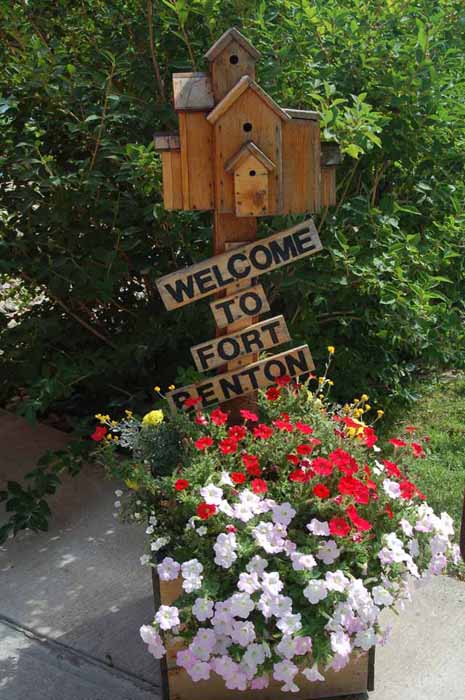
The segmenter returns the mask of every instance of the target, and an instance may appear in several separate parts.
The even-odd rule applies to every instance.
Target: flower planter
[[[242,692],[225,688],[224,681],[214,673],[209,681],[193,682],[185,670],[176,666],[176,654],[183,646],[182,641],[178,645],[174,640],[167,648],[166,658],[161,660],[162,692],[163,700],[191,700],[195,696],[206,700],[238,700],[238,696],[247,700],[281,700],[290,697],[300,700],[315,700],[319,698],[332,698],[374,690],[374,649],[354,656],[346,667],[339,672],[329,671],[324,682],[301,682],[301,691],[297,693],[282,693],[281,683],[274,681],[265,690],[251,690]],[[167,582],[159,581],[155,571],[152,576],[155,606],[172,605],[181,592],[181,580]]]

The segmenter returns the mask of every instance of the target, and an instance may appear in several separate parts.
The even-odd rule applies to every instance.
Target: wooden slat
[[[251,156],[253,156],[270,172],[277,167],[252,141],[249,141],[241,147],[241,148],[233,157],[229,159],[225,165],[225,170],[230,173]]]
[[[154,145],[157,152],[165,151],[178,150],[180,149],[180,143],[179,134],[176,132],[169,133],[165,132],[154,133]]]
[[[229,110],[245,91],[250,90],[254,92],[280,119],[286,122],[292,118],[249,76],[245,74],[206,117],[211,124],[214,124]]]
[[[183,196],[181,170],[181,155],[179,151],[162,151],[163,182],[163,199],[165,209],[170,210],[183,209]]]
[[[270,307],[263,288],[261,285],[254,285],[223,298],[217,299],[209,304],[215,320],[216,324],[218,328],[223,328],[237,321],[245,321],[249,324],[252,317],[268,312]]]
[[[283,197],[284,201],[283,214],[293,214],[318,211],[320,207],[320,130],[318,121],[298,119],[294,119],[283,126]]]
[[[224,253],[158,279],[156,285],[167,309],[173,309],[210,295],[241,279],[256,277],[320,251],[322,245],[312,219],[308,219],[300,224],[229,252]]]
[[[212,137],[212,129],[206,119],[203,112],[179,112],[180,143],[181,149],[182,183],[184,209],[191,210],[210,210],[214,207],[213,188]]]
[[[192,355],[197,368],[201,372],[210,370],[236,360],[240,357],[253,353],[259,353],[265,350],[290,341],[290,335],[284,317],[280,315],[240,329],[228,334],[209,341],[203,342],[191,348]]]
[[[254,391],[258,388],[264,388],[274,384],[277,377],[287,374],[293,377],[310,372],[315,368],[311,354],[307,345],[303,345],[254,363],[242,368],[206,379],[202,382],[180,388],[166,394],[167,399],[172,409],[176,410],[183,407],[184,400],[192,396],[197,396],[201,398],[199,406],[207,407],[230,400]]]
[[[321,167],[321,206],[326,207],[335,205],[337,200],[336,195],[336,166]]]

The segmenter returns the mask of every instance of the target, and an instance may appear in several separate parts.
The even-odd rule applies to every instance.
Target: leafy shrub
[[[317,361],[328,342],[338,346],[337,385],[343,396],[360,384],[386,396],[417,368],[432,363],[463,364],[463,229],[464,111],[463,98],[465,21],[460,0],[424,0],[382,3],[353,0],[276,0],[252,3],[186,0],[182,2],[61,0],[57,3],[8,3],[2,8],[0,98],[0,125],[4,142],[0,156],[0,272],[5,280],[21,281],[23,295],[42,300],[5,317],[0,328],[2,349],[0,371],[3,400],[22,387],[27,391],[20,408],[30,418],[63,400],[72,412],[85,414],[105,403],[144,400],[154,381],[170,383],[179,369],[190,365],[189,346],[214,333],[206,304],[196,304],[172,314],[165,313],[154,284],[156,277],[211,254],[210,214],[166,213],[161,202],[160,163],[150,142],[154,131],[176,128],[170,100],[171,72],[203,68],[202,54],[228,26],[238,25],[263,54],[258,69],[260,83],[284,106],[319,109],[325,138],[338,140],[346,157],[339,171],[338,206],[316,217],[326,251],[315,258],[269,276],[265,282],[275,312],[285,312],[295,341],[308,341]],[[277,218],[262,223],[262,230],[276,230],[290,222]]]

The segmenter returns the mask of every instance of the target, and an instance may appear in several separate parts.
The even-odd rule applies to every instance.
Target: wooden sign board
[[[261,275],[322,250],[322,245],[312,219],[308,219],[300,224],[267,237],[216,256],[179,271],[167,275],[157,280],[156,284],[165,306],[169,310],[180,307],[221,290],[238,281]]]
[[[281,315],[255,324],[239,330],[234,333],[217,338],[197,345],[190,349],[197,368],[200,372],[207,371],[233,361],[244,355],[261,352],[267,349],[290,341],[290,337],[284,317]]]
[[[255,285],[237,293],[218,299],[210,303],[210,308],[213,314],[217,328],[221,329],[236,322],[249,317],[255,317],[260,315],[269,311],[270,307],[263,288],[261,285]]]
[[[180,388],[166,394],[167,399],[174,410],[182,409],[186,399],[198,397],[202,400],[196,407],[205,408],[224,402],[265,387],[275,384],[277,378],[286,375],[294,377],[311,372],[315,368],[311,354],[307,345],[303,345],[254,363],[234,371],[207,378],[202,382]]]

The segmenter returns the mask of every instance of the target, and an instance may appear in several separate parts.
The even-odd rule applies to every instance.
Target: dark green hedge
[[[172,71],[204,69],[203,53],[228,26],[237,25],[264,55],[257,70],[260,82],[282,105],[320,110],[326,139],[338,139],[346,156],[339,171],[338,206],[316,218],[326,250],[314,258],[266,277],[265,284],[275,312],[285,312],[296,342],[307,341],[319,362],[330,344],[337,346],[336,378],[340,395],[363,389],[391,393],[413,369],[431,364],[463,364],[463,271],[465,122],[464,91],[465,17],[461,0],[274,0],[270,1],[166,0],[39,0],[3,4],[1,25],[0,118],[0,272],[5,280],[21,280],[23,293],[43,300],[1,322],[0,399],[25,389],[22,409],[32,415],[65,400],[68,410],[84,413],[92,407],[149,396],[152,385],[185,380],[191,363],[188,347],[212,334],[213,322],[204,302],[167,314],[154,287],[155,278],[211,253],[210,215],[163,212],[160,187],[160,163],[150,143],[154,132],[176,127],[170,100]],[[277,230],[293,220],[275,219],[263,223],[262,230]]]

